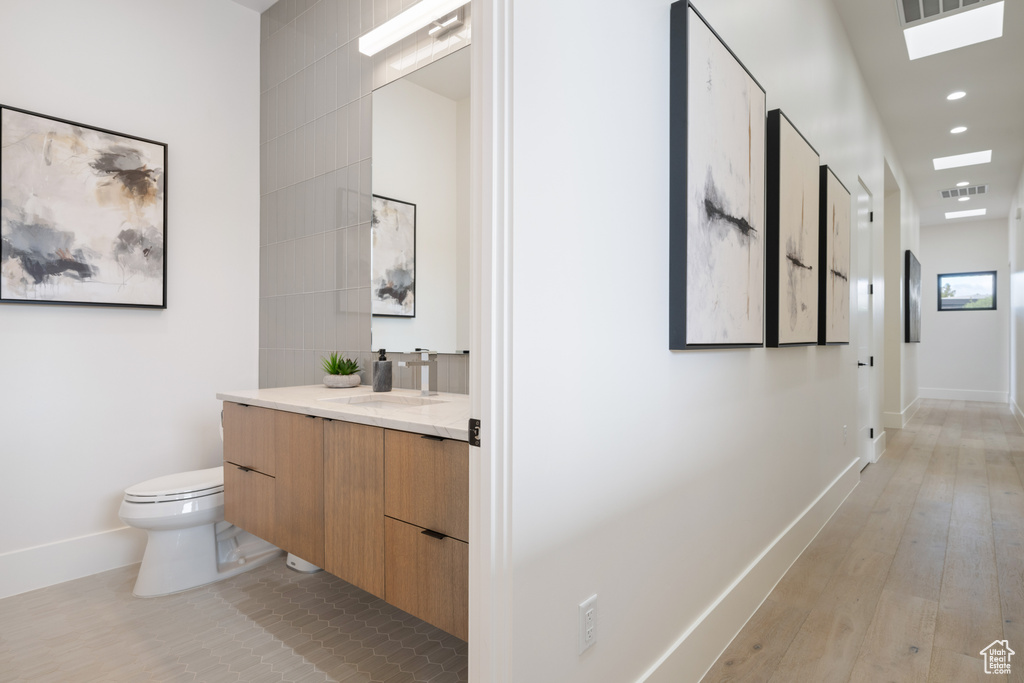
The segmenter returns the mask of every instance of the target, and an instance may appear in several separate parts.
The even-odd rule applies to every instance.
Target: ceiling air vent
[[[904,26],[918,22],[938,18],[943,15],[981,3],[986,0],[897,0],[898,7],[901,21]]]
[[[987,185],[975,185],[977,186],[959,187],[940,191],[941,197],[946,199],[953,198],[967,197],[986,194],[988,187]]]

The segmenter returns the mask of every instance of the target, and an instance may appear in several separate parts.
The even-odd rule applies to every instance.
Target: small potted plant
[[[322,358],[322,366],[326,374],[323,378],[324,385],[331,388],[346,388],[358,386],[361,382],[358,363],[354,360],[343,357],[336,352],[332,352],[329,357]]]

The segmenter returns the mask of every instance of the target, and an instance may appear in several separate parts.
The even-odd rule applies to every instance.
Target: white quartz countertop
[[[322,385],[313,385],[221,392],[216,396],[220,400],[350,422],[464,441],[468,441],[468,421],[470,417],[470,396],[462,394],[438,393],[424,399],[418,390],[395,389],[390,392],[374,393],[371,386],[361,386],[350,388],[328,388]]]

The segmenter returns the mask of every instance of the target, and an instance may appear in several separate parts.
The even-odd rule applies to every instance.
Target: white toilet
[[[127,525],[145,530],[149,536],[133,594],[139,597],[153,597],[179,592],[228,578],[262,565],[282,555],[284,551],[224,521],[223,467],[216,467],[155,478],[127,488],[119,512],[120,519]]]

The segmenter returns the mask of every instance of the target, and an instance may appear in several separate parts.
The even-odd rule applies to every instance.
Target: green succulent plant
[[[336,352],[332,352],[329,357],[322,357],[322,366],[325,372],[330,375],[351,375],[356,373],[360,370],[357,361],[343,357]]]

